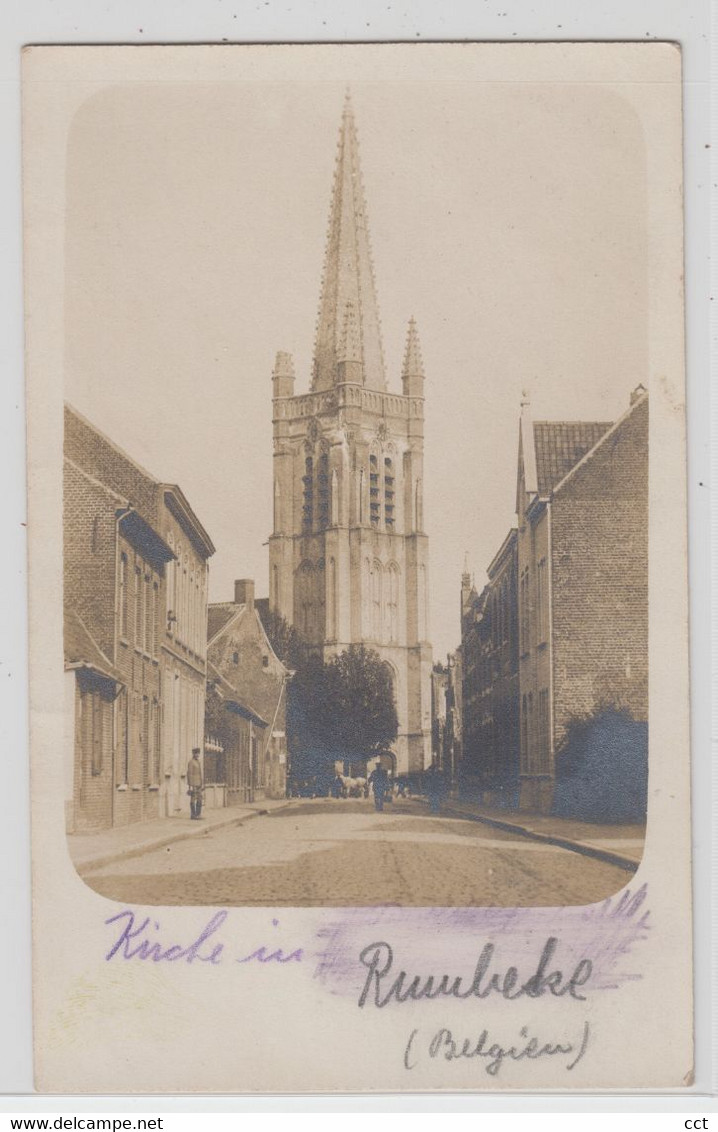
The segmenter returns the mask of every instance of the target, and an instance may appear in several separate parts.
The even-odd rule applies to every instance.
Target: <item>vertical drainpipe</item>
[[[119,524],[132,510],[128,503],[121,509],[117,509],[115,513],[115,536],[114,541],[115,577],[113,611],[113,649],[112,660],[116,669],[118,656],[117,642],[119,617],[121,612],[117,605],[119,594],[119,566],[120,562],[119,543]],[[112,707],[112,750],[111,773],[111,827],[114,828],[116,783],[117,733],[117,706],[119,697],[115,696]]]

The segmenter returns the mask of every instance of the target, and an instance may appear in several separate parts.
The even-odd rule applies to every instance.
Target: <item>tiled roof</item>
[[[236,613],[245,607],[231,602],[224,603],[213,603],[208,606],[208,641],[212,641],[217,634],[224,628]]]
[[[80,665],[93,669],[113,680],[121,683],[121,677],[118,671],[110,660],[102,651],[77,613],[66,609],[64,616],[64,655],[66,664],[76,666]]]
[[[548,494],[589,450],[594,447],[614,422],[573,422],[534,422],[534,435],[538,493],[542,495]]]

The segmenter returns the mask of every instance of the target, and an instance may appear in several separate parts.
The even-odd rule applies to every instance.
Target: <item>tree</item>
[[[362,645],[353,645],[332,660],[327,667],[329,679],[327,687],[328,703],[333,724],[332,735],[338,757],[350,762],[363,761],[390,748],[398,733],[398,722],[391,678],[387,667],[373,650],[368,650]]]
[[[268,638],[277,656],[293,673],[288,689],[287,726],[293,777],[298,780],[333,773],[334,761],[362,762],[390,748],[397,735],[398,724],[390,672],[375,651],[354,644],[327,663],[280,614],[264,609],[262,620]]]

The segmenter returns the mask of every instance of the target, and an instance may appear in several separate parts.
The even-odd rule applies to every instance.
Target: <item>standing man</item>
[[[385,795],[389,787],[389,781],[387,773],[381,762],[377,761],[375,768],[369,777],[368,783],[373,789],[375,805],[375,809],[380,812],[383,810]]]
[[[202,767],[200,761],[201,748],[193,748],[192,757],[187,768],[187,776],[188,792],[190,796],[190,802],[191,820],[200,820],[202,804],[203,780]]]

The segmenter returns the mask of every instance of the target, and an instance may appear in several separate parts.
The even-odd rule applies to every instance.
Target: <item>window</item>
[[[236,650],[233,654],[233,662],[236,666],[237,665],[239,664],[239,654]]]
[[[547,580],[546,559],[542,558],[538,563],[537,580],[538,627],[538,640],[539,644],[545,643],[548,638],[548,601]]]
[[[143,610],[142,606],[143,600],[143,580],[142,570],[140,566],[136,564],[134,572],[135,623],[134,642],[139,649],[142,645],[143,635]]]
[[[374,561],[372,572],[372,636],[375,641],[380,641],[382,638],[382,568],[380,562]]]
[[[127,784],[129,780],[129,698],[125,690],[116,701],[118,736],[117,750],[118,754],[116,765],[116,785],[122,785]]]
[[[378,526],[380,519],[380,498],[379,485],[378,462],[376,455],[370,455],[370,519],[372,526]]]
[[[305,461],[305,473],[303,477],[303,526],[305,530],[311,531],[313,526],[314,514],[313,457],[307,457]]]
[[[329,525],[330,505],[330,487],[328,461],[328,455],[325,453],[320,456],[317,476],[318,522],[320,529],[324,529]]]
[[[159,785],[161,773],[161,715],[160,706],[157,699],[153,699],[152,705],[153,727],[153,782]]]
[[[528,567],[524,567],[521,574],[520,585],[520,648],[522,654],[526,654],[529,650],[529,572]]]
[[[142,781],[143,785],[149,785],[150,759],[150,705],[148,697],[144,696],[142,703],[141,738],[142,766]]]
[[[91,771],[93,776],[98,776],[102,773],[103,765],[104,714],[102,697],[97,693],[92,693],[87,696],[88,701],[91,744]]]
[[[389,568],[388,572],[387,617],[388,639],[390,643],[396,643],[398,640],[398,603],[399,581],[399,570],[396,564],[392,563]]]
[[[539,692],[538,705],[538,732],[537,741],[538,769],[542,772],[547,772],[549,768],[550,736],[550,722],[549,713],[548,690],[544,689]]]
[[[155,581],[152,587],[151,622],[150,640],[151,654],[155,658],[157,654],[157,620],[159,605],[159,584]]]
[[[387,457],[384,460],[384,500],[385,524],[388,530],[393,530],[395,521],[395,481],[392,460]]]
[[[152,644],[151,640],[152,634],[152,624],[153,616],[152,601],[153,593],[151,583],[151,578],[148,572],[144,574],[143,599],[143,633],[142,637],[144,653],[149,654]]]
[[[126,639],[128,631],[128,607],[127,574],[128,561],[126,553],[122,553],[120,557],[119,590],[119,633],[121,638]]]

